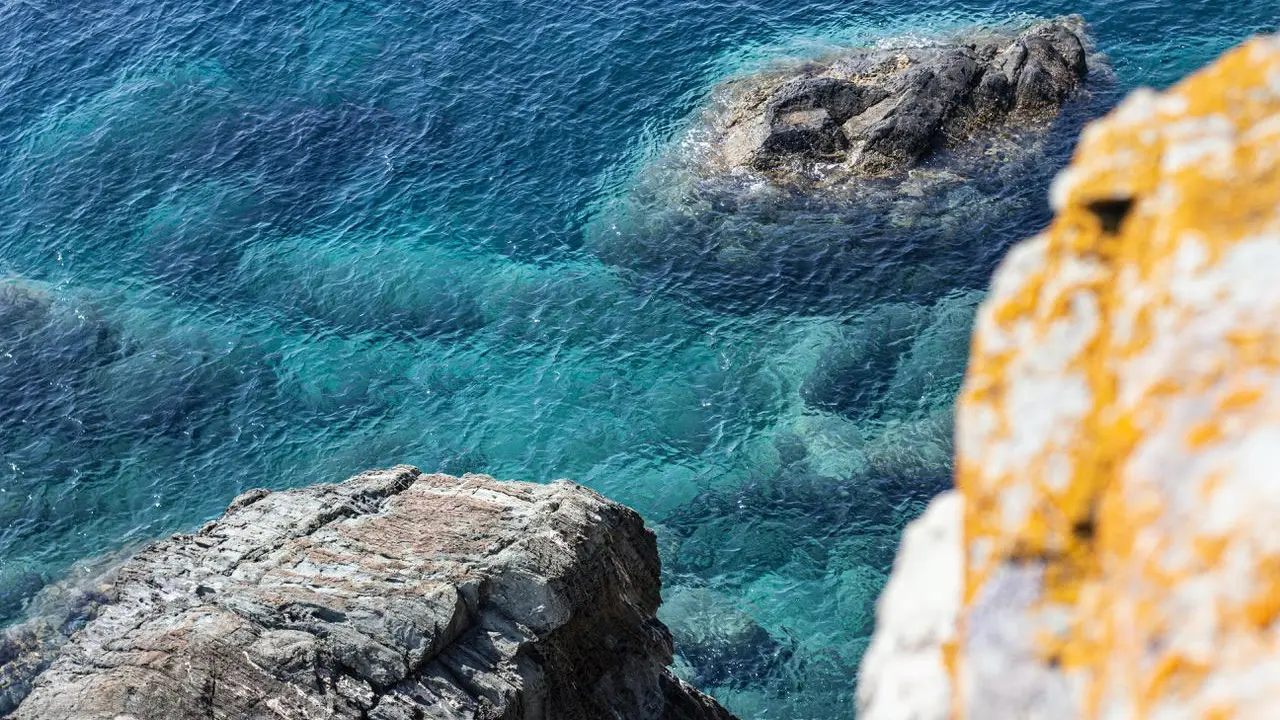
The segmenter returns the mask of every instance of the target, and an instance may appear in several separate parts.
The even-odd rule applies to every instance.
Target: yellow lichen
[[[1054,189],[1057,217],[1024,258],[1015,253],[1003,268],[979,321],[959,416],[957,484],[965,499],[966,569],[964,603],[970,607],[1001,565],[1034,562],[1044,569],[1041,603],[1070,612],[1069,629],[1039,632],[1043,663],[1080,680],[1082,716],[1099,717],[1104,699],[1123,702],[1142,717],[1174,696],[1188,702],[1211,669],[1190,644],[1168,641],[1181,628],[1176,589],[1219,570],[1233,541],[1254,568],[1245,598],[1222,590],[1201,635],[1215,639],[1254,634],[1280,617],[1280,554],[1259,542],[1219,535],[1207,519],[1202,533],[1177,521],[1220,500],[1223,513],[1244,513],[1222,493],[1232,489],[1232,461],[1211,458],[1195,465],[1208,449],[1239,446],[1253,433],[1280,423],[1263,413],[1266,383],[1241,383],[1249,372],[1280,381],[1280,320],[1248,306],[1249,291],[1218,282],[1233,249],[1280,240],[1280,41],[1258,38],[1162,95],[1141,92],[1085,133],[1072,164]],[[1175,429],[1177,450],[1165,475],[1152,471],[1154,450]],[[1229,700],[1206,697],[1196,717],[1239,717],[1242,711]],[[1032,505],[1020,514],[1000,513],[1013,488],[1031,488]],[[1188,507],[1168,485],[1180,471],[1203,507]],[[966,661],[963,642],[946,655],[957,689]],[[964,697],[957,697],[957,718],[971,717]],[[1038,396],[1053,408],[1039,408],[1024,398]],[[1017,417],[1017,412],[1045,414],[1041,419]],[[1196,324],[1216,311],[1214,325]],[[1253,645],[1280,652],[1259,638]]]

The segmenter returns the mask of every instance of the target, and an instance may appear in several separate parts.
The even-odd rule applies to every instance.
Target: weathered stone
[[[913,167],[941,146],[965,143],[1008,125],[1022,125],[1051,116],[1082,86],[1089,72],[1083,22],[1077,17],[1040,23],[1018,34],[985,33],[927,47],[911,46],[863,49],[830,62],[808,64],[798,77],[764,77],[744,88],[725,115],[721,141],[728,167],[745,166],[775,174],[799,163],[845,163],[855,176],[875,176],[899,173]]]
[[[809,110],[797,110],[777,113],[769,126],[769,132],[762,146],[762,153],[773,156],[801,153],[817,157],[831,155],[846,148],[848,144],[836,123],[827,110],[818,108]],[[763,155],[760,162],[766,162]]]
[[[908,540],[880,609],[878,634],[863,667],[859,693],[863,720],[889,718],[1270,718],[1280,700],[1280,584],[1280,493],[1275,474],[1280,452],[1280,283],[1280,37],[1257,38],[1165,93],[1137,91],[1107,119],[1085,130],[1074,161],[1051,191],[1057,218],[1046,232],[1014,249],[1004,261],[978,319],[957,421],[957,492],[941,499],[909,537],[963,524],[927,550]],[[1031,43],[1018,75],[1029,77],[1061,72]],[[938,602],[906,618],[903,604],[928,595]],[[1044,97],[1035,84],[1021,103]]]
[[[849,160],[853,168],[867,174],[879,174],[906,169],[913,165],[946,139],[942,135],[943,128],[964,106],[980,73],[974,52],[968,47],[903,51],[898,57],[906,68],[888,79],[884,108],[873,107],[868,118],[854,117],[842,127],[852,147]]]
[[[654,617],[660,600],[656,542],[637,514],[570,482],[537,485],[499,482],[484,476],[423,475],[411,467],[362,474],[343,483],[275,493],[254,490],[237,498],[223,517],[192,535],[177,535],[146,548],[113,572],[94,616],[62,642],[42,643],[29,625],[10,632],[0,647],[0,676],[19,702],[14,719],[57,718],[360,718],[365,719],[486,718],[730,720],[729,713],[670,674],[671,636]]]
[[[770,104],[769,109],[771,113],[793,112],[799,110],[823,109],[828,112],[835,123],[841,124],[851,117],[862,113],[888,96],[888,92],[882,88],[869,85],[861,85],[850,81],[832,77],[813,77],[793,81],[779,89]]]
[[[1015,110],[1027,113],[1051,111],[1061,104],[1077,87],[1088,71],[1087,53],[1079,34],[1061,25],[1050,23],[1024,35],[994,58],[975,89],[974,105],[989,112],[1007,112]]]
[[[767,307],[809,314],[834,314],[891,300],[932,304],[947,290],[983,288],[1005,248],[1019,239],[1017,228],[1047,224],[1050,213],[1033,189],[1048,186],[1054,172],[1068,162],[1073,136],[1087,120],[1101,115],[1113,103],[1113,76],[1105,58],[1093,50],[1081,17],[1033,23],[1017,20],[992,27],[970,27],[932,37],[885,38],[872,47],[850,48],[798,65],[781,65],[719,83],[682,130],[636,173],[626,192],[603,206],[585,230],[584,244],[605,263],[626,268],[654,283],[675,283],[681,295],[733,313]]]

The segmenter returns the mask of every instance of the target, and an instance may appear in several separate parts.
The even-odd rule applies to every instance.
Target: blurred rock
[[[1280,566],[1280,487],[1275,477],[1280,451],[1280,284],[1280,36],[1253,40],[1163,94],[1138,90],[1107,119],[1085,130],[1073,164],[1056,181],[1051,198],[1058,217],[1046,232],[1018,246],[1005,260],[977,320],[972,357],[957,419],[957,492],[943,497],[909,533],[879,608],[879,628],[860,675],[859,704],[863,720],[971,718],[1271,718],[1280,702],[1277,579]]]
[[[876,719],[941,720],[948,717],[951,701],[943,644],[954,641],[962,580],[960,545],[961,500],[952,492],[937,497],[925,515],[906,529],[891,578],[877,605],[877,619],[875,636],[864,659],[859,677],[858,702],[859,717]]]

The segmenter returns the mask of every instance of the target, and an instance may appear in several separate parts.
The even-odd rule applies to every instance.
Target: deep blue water
[[[1168,84],[1254,32],[1277,29],[1275,1],[668,0],[415,2],[31,0],[0,2],[0,620],[19,616],[23,600],[78,559],[198,525],[244,489],[338,480],[363,469],[409,461],[426,469],[541,481],[568,476],[640,510],[660,534],[669,603],[663,615],[682,640],[680,669],[746,718],[848,718],[852,681],[899,530],[949,480],[950,410],[964,364],[970,318],[992,267],[1009,244],[1046,223],[1045,185],[1070,152],[1070,128],[1016,181],[1015,207],[928,234],[907,222],[862,243],[857,262],[833,251],[858,231],[836,212],[800,205],[717,208],[714,221],[691,220],[690,199],[650,170],[672,155],[712,85],[735,74],[869,40],[1026,16],[1084,13],[1115,69],[1119,89]],[[780,250],[736,273],[679,261],[697,243],[739,234]],[[958,214],[986,198],[980,185],[939,212]],[[1077,115],[1097,114],[1116,97],[1107,89]],[[707,640],[708,627],[738,642]]]

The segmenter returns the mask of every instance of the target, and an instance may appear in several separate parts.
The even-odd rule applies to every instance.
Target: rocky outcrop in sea
[[[1074,161],[1052,187],[1056,219],[1046,232],[1016,247],[1004,261],[979,316],[957,419],[957,491],[945,495],[909,531],[879,608],[878,629],[859,676],[859,715],[863,720],[973,718],[1271,718],[1277,705],[1280,538],[1276,452],[1280,451],[1280,330],[1280,122],[1280,36],[1256,38],[1166,92],[1136,91],[1107,119],[1085,130]]]
[[[659,154],[636,174],[625,195],[601,211],[588,236],[589,245],[605,261],[644,276],[676,277],[691,299],[741,311],[794,298],[791,309],[810,314],[886,298],[936,301],[938,289],[980,288],[1012,238],[1003,234],[1041,210],[1035,193],[1065,161],[1077,130],[1111,103],[1112,74],[1107,59],[1096,52],[1084,20],[1076,17],[970,28],[932,37],[891,38],[727,80],[711,90],[703,107]]]
[[[189,718],[534,719],[733,720],[718,704],[671,674],[672,636],[654,616],[660,603],[656,540],[636,513],[569,481],[540,485],[497,481],[485,476],[426,475],[406,466],[359,475],[343,483],[279,492],[252,489],[236,498],[223,516],[198,530],[154,543],[106,575],[63,594],[59,612],[10,629],[0,640],[0,714],[12,710],[15,720],[86,718],[184,719]]]
[[[808,63],[792,73],[772,73],[736,82],[724,91],[723,109],[714,115],[712,130],[718,137],[708,158],[715,172],[750,168],[765,173],[773,182],[827,185],[864,178],[900,174],[931,159],[938,150],[962,151],[963,155],[948,164],[971,163],[987,155],[1016,153],[1021,147],[1013,142],[1019,130],[1041,129],[1083,86],[1089,74],[1089,43],[1082,18],[1074,17],[1038,23],[1020,32],[980,29],[951,40],[929,44],[863,48],[828,61]]]

